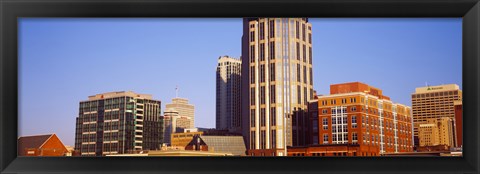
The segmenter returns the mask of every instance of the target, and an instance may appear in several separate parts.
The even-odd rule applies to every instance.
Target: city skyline
[[[215,127],[215,69],[218,57],[224,55],[239,57],[241,48],[242,19],[20,19],[19,43],[20,71],[19,136],[35,134],[56,133],[68,145],[73,145],[74,127],[75,118],[78,114],[78,101],[85,100],[88,95],[116,91],[130,91],[152,94],[154,99],[162,100],[162,114],[166,105],[175,95],[175,86],[179,84],[180,92],[179,97],[188,98],[195,107],[196,127]],[[328,88],[330,84],[359,81],[384,89],[394,101],[411,106],[410,96],[417,87],[427,83],[433,85],[455,83],[461,87],[461,18],[441,19],[319,19],[311,18],[313,37],[313,57],[314,89],[319,94],[328,94]],[[347,60],[353,64],[363,63],[358,72],[352,73],[354,66],[338,60]],[[62,125],[50,125],[48,120],[41,120],[45,117],[58,119]],[[378,75],[377,81],[372,80],[364,75]],[[115,68],[130,70],[119,73]],[[346,67],[338,72],[334,67]],[[177,78],[166,78],[174,73]],[[431,72],[439,73],[428,77]],[[158,41],[171,39],[166,43]],[[66,106],[58,108],[59,103]],[[377,67],[389,64],[389,67]],[[340,50],[347,47],[349,51]],[[53,102],[43,102],[47,99]],[[163,33],[156,33],[161,29]],[[181,48],[188,49],[182,52]],[[105,40],[99,39],[101,35]],[[124,77],[137,77],[128,79]],[[378,69],[368,70],[373,67]],[[424,66],[430,64],[435,66]]]

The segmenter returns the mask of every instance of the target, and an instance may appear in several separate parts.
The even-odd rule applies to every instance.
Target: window
[[[251,31],[250,34],[250,42],[254,42],[255,40],[255,31]]]
[[[301,53],[300,49],[300,45],[297,41],[296,44],[296,50],[297,60],[300,60],[300,51]]]
[[[328,138],[328,134],[323,134],[323,144],[328,144],[328,140],[329,142]]]
[[[309,68],[310,72],[309,70],[310,80],[310,85],[314,86],[313,85],[313,73],[312,68]],[[313,93],[311,93],[312,95],[311,99],[313,99]]]
[[[265,59],[265,45],[266,44],[262,43],[261,42],[259,50],[260,56],[260,61],[264,61]]]
[[[351,111],[356,111],[356,107],[354,106],[352,106],[351,109]]]
[[[261,126],[265,126],[266,121],[266,117],[265,108],[261,108],[260,113],[261,121],[260,119]]]
[[[274,20],[270,20],[269,23],[269,36],[270,38],[274,38],[275,37],[274,32],[275,34],[275,25]]]
[[[265,23],[261,22],[259,27],[260,33],[260,37],[259,35],[260,39],[260,40],[264,40],[264,24]]]
[[[307,84],[307,77],[306,66],[303,66],[303,75],[304,79],[303,77],[303,83]],[[305,97],[306,99],[306,95],[305,93]]]
[[[302,24],[302,40],[305,41],[306,41],[306,37],[305,28],[305,24]]]
[[[297,82],[300,82],[301,78],[301,72],[300,74],[301,70],[300,64],[297,64]]]
[[[313,48],[309,47],[309,63],[312,63],[312,49]]]
[[[275,63],[270,63],[270,68],[269,66],[270,70],[269,69],[270,76],[270,81],[275,81]]]
[[[357,132],[352,132],[352,142],[355,143],[358,141],[358,137]]]
[[[300,104],[301,104],[301,89],[300,85],[297,85],[297,103]]]
[[[256,97],[255,92],[255,88],[252,87],[250,91],[251,95],[250,93],[250,105],[255,105],[256,104],[255,97]]]
[[[253,149],[254,148],[256,144],[255,139],[256,141],[255,135],[255,131],[251,131],[250,136],[250,147]],[[253,157],[253,154],[252,155]]]
[[[357,128],[357,121],[356,116],[352,116],[351,118],[351,122],[352,128]]]
[[[276,130],[271,130],[271,137],[270,135],[271,141],[271,147],[272,149],[276,148]]]
[[[266,132],[265,130],[261,130],[260,134],[261,132],[261,138],[260,136],[261,140],[260,138],[261,146],[260,148],[263,149],[267,148],[266,147]],[[263,157],[263,154],[262,155]]]
[[[275,46],[274,42],[269,42],[269,57],[270,59],[274,59],[275,57]]]
[[[322,114],[327,114],[327,109],[322,109]],[[322,103],[324,102],[323,100]]]
[[[263,64],[261,65],[260,66],[260,82],[265,82],[265,65]]]
[[[299,23],[300,22],[296,21],[296,31],[295,29],[296,33],[296,38],[299,39],[300,39],[300,34]]]
[[[250,114],[250,125],[251,127],[255,127],[255,109],[251,109]]]
[[[254,62],[255,60],[255,47],[256,46],[252,45],[250,47],[250,62]]]
[[[306,62],[306,45],[303,45],[303,62]]]
[[[270,103],[275,103],[276,101],[276,93],[275,89],[276,91],[276,86],[274,85],[270,85],[270,92],[269,90],[270,94]]]
[[[323,130],[328,130],[328,118],[325,117],[323,118],[322,119]]]

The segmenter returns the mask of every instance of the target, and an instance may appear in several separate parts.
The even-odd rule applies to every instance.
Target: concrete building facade
[[[227,130],[234,132],[241,132],[241,68],[241,60],[227,56],[222,56],[218,58],[218,63],[216,71],[216,129],[220,129]]]
[[[419,141],[419,147],[444,145],[448,147],[454,147],[455,143],[454,134],[454,121],[452,118],[444,117],[439,119],[435,118],[428,118],[425,123],[419,125],[418,131]]]
[[[306,130],[298,124],[304,123],[308,101],[313,98],[312,47],[312,27],[307,18],[244,18],[243,26],[242,47],[242,129],[249,155],[260,156],[287,156],[286,147],[303,144]]]
[[[418,130],[420,124],[424,124],[428,121],[426,120],[432,118],[440,119],[444,117],[455,119],[455,101],[462,101],[462,92],[457,84],[446,84],[448,85],[430,86],[416,88],[415,93],[412,94],[412,105],[414,124],[414,128],[415,144],[418,148],[419,144]],[[455,139],[458,139],[454,136],[457,134],[454,130],[452,137]],[[454,146],[458,146],[455,143]]]
[[[176,111],[165,111],[163,117],[165,130],[164,131],[164,143],[170,144],[171,142],[171,138],[173,133],[177,133],[184,132],[185,129],[191,129],[190,127],[192,122],[193,122],[191,118],[186,116],[180,116],[178,112]]]
[[[179,116],[185,116],[191,118],[190,126],[187,128],[195,128],[194,123],[195,119],[194,110],[194,105],[190,104],[189,105],[188,99],[175,97],[177,98],[175,98],[172,99],[172,103],[166,104],[166,108],[165,110],[169,112],[178,112]]]
[[[82,156],[102,156],[112,154],[122,154],[131,153],[135,151],[150,150],[154,150],[159,149],[163,139],[163,122],[160,117],[161,109],[161,102],[158,100],[153,100],[151,95],[143,94],[139,94],[129,91],[121,91],[119,92],[111,92],[89,96],[88,100],[80,102],[79,115],[76,119],[75,150],[79,151]]]

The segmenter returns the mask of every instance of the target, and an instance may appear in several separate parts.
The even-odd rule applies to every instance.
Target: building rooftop
[[[23,156],[27,154],[25,154],[25,149],[34,148],[40,148],[51,138],[57,135],[53,134],[47,134],[45,135],[41,135],[25,136],[19,137],[17,141],[18,142],[17,147],[17,149],[19,156]]]
[[[246,152],[246,148],[244,140],[242,136],[214,136],[202,135],[197,135],[199,136],[195,136],[191,143],[198,141],[197,138],[201,139],[202,144],[204,143],[208,146],[209,150],[209,151],[225,153],[232,153],[233,155],[240,156],[244,156]]]
[[[376,96],[382,99],[386,99],[389,100],[391,99],[387,96],[383,95],[383,91],[378,88],[369,85],[361,82],[350,82],[346,83],[334,84],[330,85],[330,94],[340,94],[344,93],[361,92]]]
[[[430,86],[420,87],[416,88],[415,93],[427,93],[436,92],[445,91],[460,90],[459,86],[455,84],[447,84],[445,85]]]
[[[19,147],[20,149],[29,148],[38,148],[45,143],[48,139],[54,135],[55,134],[47,134],[45,135],[41,135],[27,136],[19,137],[18,140]]]
[[[148,94],[138,94],[134,92],[130,91],[118,91],[116,92],[110,92],[93,95],[88,97],[89,100],[96,100],[110,98],[119,97],[123,96],[136,97],[148,99],[152,99],[152,95]]]

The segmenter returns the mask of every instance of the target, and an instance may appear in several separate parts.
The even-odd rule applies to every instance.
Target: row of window
[[[449,91],[447,92],[437,92],[433,93],[419,94],[414,94],[413,93],[412,98],[418,98],[431,97],[448,96],[454,95],[458,95],[458,91]]]
[[[265,130],[261,130],[260,133],[259,142],[260,140],[260,149],[266,149],[266,142],[267,144],[266,136],[266,132]],[[270,144],[270,148],[273,149],[277,148],[276,147],[276,130],[270,130],[269,142],[271,142]],[[256,142],[255,131],[251,131],[250,134],[250,143],[252,148],[255,147]]]

